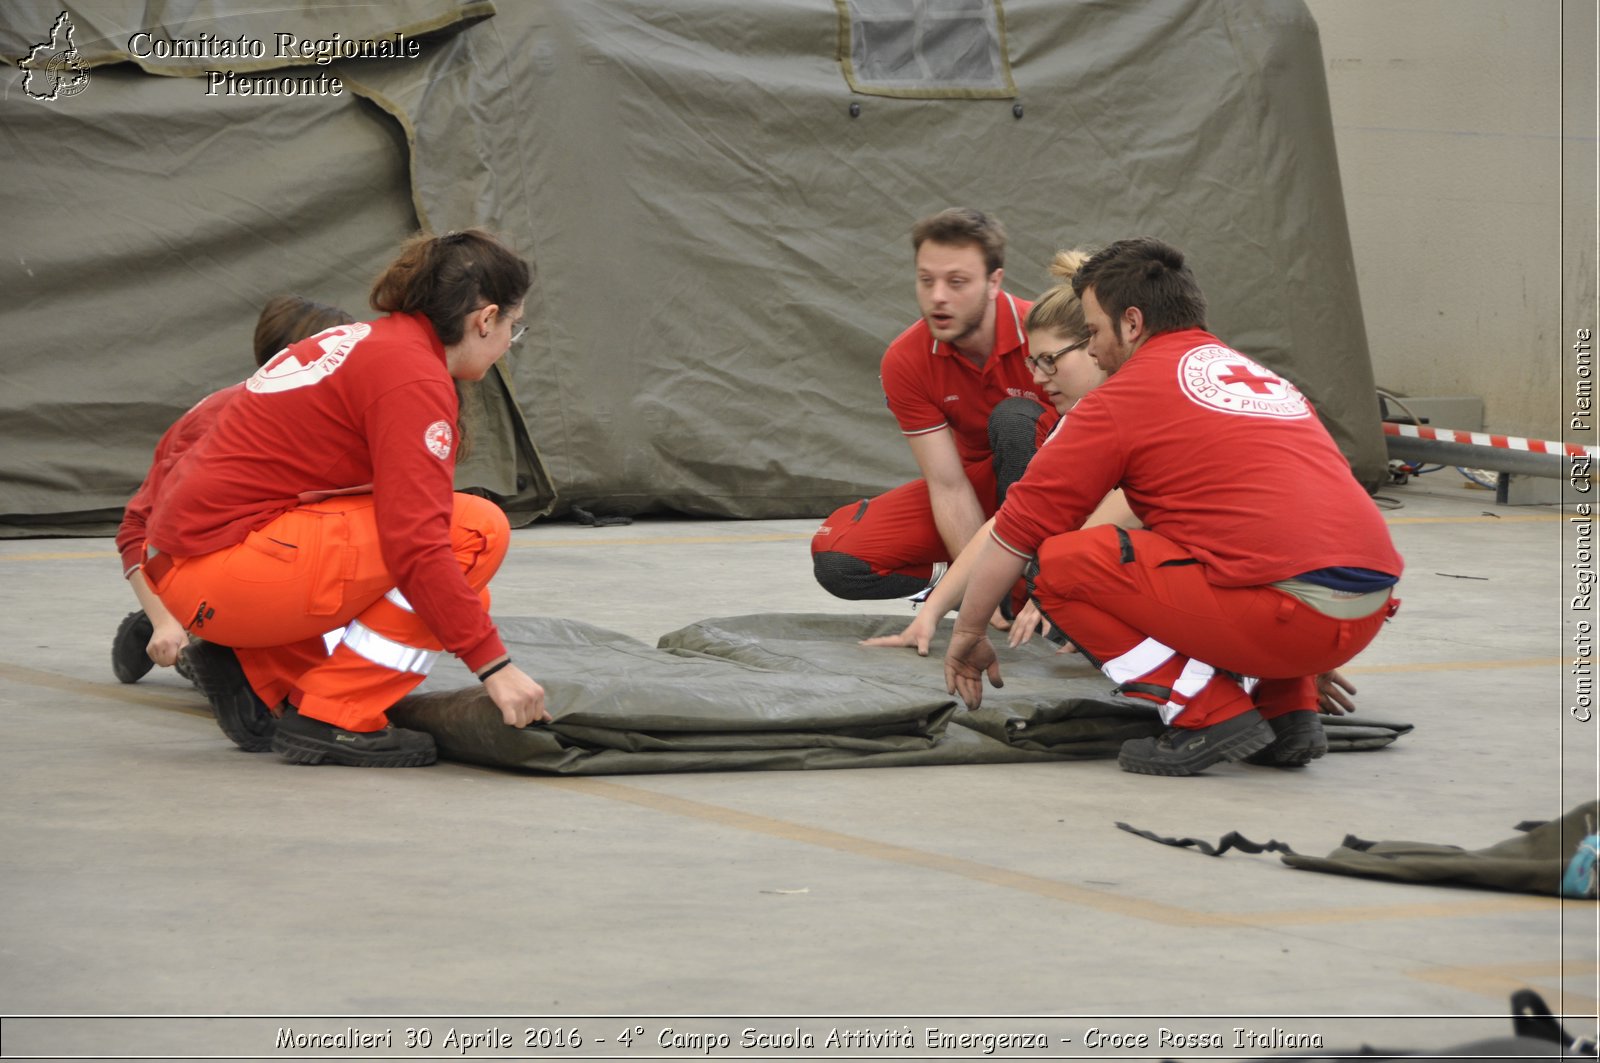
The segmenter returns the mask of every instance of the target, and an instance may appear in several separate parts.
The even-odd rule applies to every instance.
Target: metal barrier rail
[[[1478,468],[1520,475],[1565,479],[1589,476],[1598,451],[1595,447],[1491,434],[1383,422],[1389,458]]]

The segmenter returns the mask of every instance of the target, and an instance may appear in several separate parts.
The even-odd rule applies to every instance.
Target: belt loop
[[[1300,604],[1297,599],[1288,594],[1279,592],[1281,597],[1276,617],[1279,622],[1286,622]]]

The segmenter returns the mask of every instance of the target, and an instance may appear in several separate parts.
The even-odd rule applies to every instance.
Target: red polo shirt
[[[906,436],[917,436],[950,427],[963,463],[968,464],[991,457],[987,422],[996,404],[1009,397],[1029,397],[1049,409],[1050,405],[1036,387],[1025,361],[1029,353],[1023,324],[1033,303],[1000,291],[995,298],[995,342],[991,354],[981,369],[948,344],[934,340],[924,319],[919,319],[891,343],[881,363],[881,381],[888,405]]]

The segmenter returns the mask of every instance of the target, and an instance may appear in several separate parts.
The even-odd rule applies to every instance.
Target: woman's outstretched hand
[[[880,647],[914,647],[920,656],[928,656],[932,638],[937,626],[938,619],[926,611],[921,613],[899,634],[874,637],[861,641],[860,645]]]

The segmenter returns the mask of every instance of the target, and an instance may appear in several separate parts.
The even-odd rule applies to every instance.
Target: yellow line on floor
[[[1409,977],[1476,993],[1505,1003],[1511,993],[1524,988],[1535,988],[1558,1015],[1579,1017],[1596,1015],[1596,969],[1593,961],[1570,960],[1563,963],[1492,965],[1420,969],[1406,972]]]
[[[744,535],[683,535],[658,537],[618,536],[603,529],[596,529],[594,535],[579,538],[513,540],[512,547],[522,549],[544,549],[605,546],[644,546],[715,545],[804,541],[811,539],[811,533],[756,533]],[[1389,524],[1471,524],[1553,522],[1567,519],[1563,513],[1544,514],[1516,514],[1501,516],[1489,515],[1466,517],[1386,517]],[[37,552],[7,555],[0,553],[0,562],[100,559],[118,558],[117,552],[111,550]]]
[[[1558,657],[1544,657],[1527,659],[1420,662],[1402,664],[1374,665],[1353,665],[1341,666],[1339,672],[1349,675],[1372,674],[1399,674],[1446,671],[1518,669],[1525,668],[1559,667],[1572,663],[1568,660]]]
[[[929,870],[1111,914],[1166,925],[1186,927],[1273,927],[1428,918],[1455,918],[1557,908],[1561,902],[1552,898],[1515,896],[1463,901],[1231,914],[1196,911],[1156,901],[1094,889],[974,861],[768,817],[607,780],[569,777],[537,780],[547,786],[629,804],[706,823],[877,860]]]
[[[129,702],[209,718],[213,714],[197,691],[169,690],[111,682],[96,682],[68,677],[49,672],[4,663],[0,663],[0,678],[61,691],[67,693],[97,697],[122,702]]]
[[[785,542],[810,540],[813,536],[808,533],[759,533],[743,535],[710,535],[653,537],[616,537],[599,531],[595,536],[576,539],[535,539],[513,540],[512,547],[519,549],[538,549],[584,547],[639,546],[659,546]]]
[[[1457,918],[1481,915],[1500,915],[1523,911],[1556,911],[1562,903],[1558,898],[1530,895],[1494,894],[1469,900],[1336,908],[1292,909],[1258,912],[1238,917],[1241,922],[1263,926],[1310,926],[1332,923],[1344,923],[1400,919]],[[1593,905],[1574,901],[1575,906],[1582,904],[1591,910]]]
[[[1566,513],[1532,513],[1527,514],[1492,515],[1488,514],[1466,517],[1437,516],[1433,517],[1385,517],[1386,523],[1410,525],[1421,524],[1520,523],[1543,522],[1554,522],[1566,519]]]
[[[116,558],[120,556],[116,550],[99,550],[93,551],[81,550],[79,551],[62,551],[15,554],[0,554],[0,562],[100,559]]]
[[[598,530],[593,537],[552,539],[514,539],[511,545],[517,549],[545,549],[585,547],[711,545],[808,541],[812,536],[808,533],[756,533],[740,535],[682,535],[658,537],[618,536]],[[0,562],[107,559],[120,557],[116,551],[104,550],[35,552],[10,555],[0,554]]]

